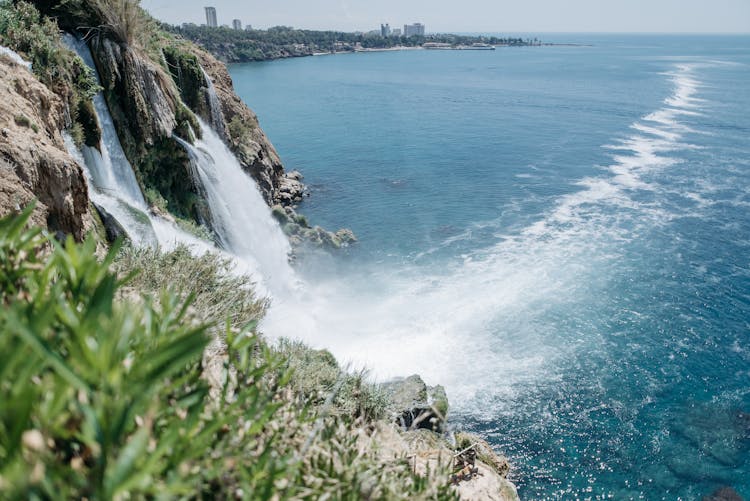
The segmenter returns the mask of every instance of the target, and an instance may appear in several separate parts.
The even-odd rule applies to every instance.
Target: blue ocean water
[[[340,357],[369,366],[377,376],[419,372],[432,384],[445,384],[452,404],[451,421],[482,435],[508,455],[514,465],[513,478],[523,499],[698,499],[725,485],[749,499],[750,494],[750,37],[547,35],[544,40],[587,44],[577,47],[501,48],[495,51],[412,51],[326,56],[232,66],[231,73],[238,93],[255,110],[288,169],[301,169],[313,195],[299,207],[313,222],[329,228],[350,227],[361,242],[331,263],[301,264],[300,272],[316,284],[306,299],[307,310],[289,334],[332,349]]]

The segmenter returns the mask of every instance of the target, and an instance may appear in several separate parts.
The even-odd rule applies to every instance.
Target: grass
[[[37,124],[33,122],[29,118],[24,115],[15,115],[14,120],[17,125],[25,127],[30,128],[36,133],[40,132]]]
[[[268,306],[268,301],[255,295],[253,282],[247,276],[236,276],[232,274],[229,260],[213,253],[194,258],[187,247],[181,246],[174,251],[163,253],[157,250],[146,248],[138,249],[130,247],[123,249],[114,262],[114,270],[121,276],[137,273],[124,290],[126,294],[134,291],[151,297],[158,296],[161,290],[169,288],[182,297],[192,296],[191,314],[201,322],[223,328],[226,319],[235,327],[259,322]]]

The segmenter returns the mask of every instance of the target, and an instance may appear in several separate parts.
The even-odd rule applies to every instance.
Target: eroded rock
[[[428,387],[418,375],[413,375],[406,378],[398,379],[382,384],[382,388],[391,402],[389,410],[395,422],[405,429],[426,429],[439,432],[444,431],[448,410],[448,402],[444,388],[439,386]]]
[[[0,204],[0,216],[18,210],[34,200],[38,200],[31,222],[47,228],[53,233],[62,232],[80,241],[93,223],[89,211],[88,191],[82,169],[67,152],[60,132],[65,124],[64,105],[61,99],[40,82],[27,69],[0,55],[0,120]]]

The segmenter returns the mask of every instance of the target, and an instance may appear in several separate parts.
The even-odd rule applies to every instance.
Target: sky
[[[470,0],[149,0],[142,0],[141,5],[159,19],[174,24],[186,22],[205,23],[204,5],[216,6],[219,24],[230,24],[234,17],[259,29],[282,25],[311,29],[329,29],[343,31],[369,31],[379,28],[380,23],[389,23],[393,27],[401,27],[407,23],[420,22],[426,25],[427,32],[495,32],[521,33],[574,32],[750,33],[750,0]]]

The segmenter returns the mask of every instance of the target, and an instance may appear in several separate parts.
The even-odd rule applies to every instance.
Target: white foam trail
[[[524,384],[541,377],[556,378],[555,361],[577,348],[576,325],[562,328],[555,322],[574,322],[583,320],[565,317],[568,305],[578,308],[605,286],[609,276],[607,270],[614,266],[619,252],[618,242],[628,241],[639,226],[659,223],[670,215],[658,207],[643,206],[632,198],[637,191],[656,189],[646,178],[650,173],[675,165],[680,159],[666,155],[690,146],[680,143],[689,129],[678,118],[701,111],[693,65],[679,65],[670,76],[675,90],[664,108],[644,117],[632,126],[637,132],[609,148],[618,150],[603,176],[579,180],[580,191],[560,197],[553,209],[540,220],[490,248],[476,252],[440,271],[410,267],[394,270],[383,270],[372,267],[341,277],[334,272],[317,278],[303,290],[281,298],[277,297],[261,327],[270,336],[299,338],[315,346],[330,348],[339,359],[370,368],[378,379],[418,372],[429,382],[445,384],[452,402],[460,407],[479,397],[510,398]]]

